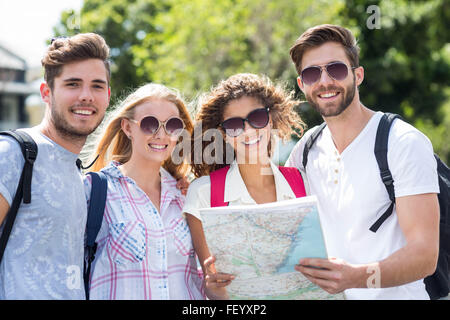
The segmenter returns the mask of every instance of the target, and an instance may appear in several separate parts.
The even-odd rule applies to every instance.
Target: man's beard
[[[345,95],[343,89],[335,86],[333,86],[320,88],[313,93],[313,96],[316,97],[318,93],[330,91],[338,91],[342,94],[344,94],[342,102],[338,106],[337,108],[333,108],[327,107],[327,103],[321,107],[318,103],[315,103],[310,95],[306,95],[306,98],[309,104],[324,117],[331,117],[340,115],[350,105],[354,98],[356,90],[355,87],[355,78],[353,75],[353,80],[352,84],[345,88]]]
[[[52,102],[52,108],[50,108],[51,116],[52,121],[55,128],[60,135],[66,138],[73,140],[85,140],[89,134],[91,134],[98,126],[101,122],[101,118],[96,125],[92,128],[78,129],[71,125],[64,116],[62,112],[59,112],[54,100]]]

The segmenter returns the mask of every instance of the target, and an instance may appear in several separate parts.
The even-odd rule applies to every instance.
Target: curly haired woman
[[[271,160],[276,135],[286,141],[294,132],[293,127],[303,133],[303,122],[294,109],[299,103],[283,88],[272,83],[267,77],[251,74],[236,74],[221,82],[204,97],[197,115],[192,142],[194,146],[202,144],[202,157],[208,154],[208,141],[204,137],[212,131],[216,132],[214,143],[216,148],[212,159],[198,160],[199,152],[192,153],[192,170],[197,179],[193,181],[189,187],[183,211],[186,215],[191,232],[194,248],[199,258],[206,280],[206,293],[209,299],[227,299],[228,295],[225,287],[234,279],[233,275],[217,273],[214,266],[215,258],[211,256],[204,235],[199,209],[209,207],[259,204],[285,200],[306,195],[304,183],[299,172],[276,166]],[[295,192],[286,178],[286,170],[290,176],[293,172],[302,193]],[[222,183],[219,193],[212,192],[210,188]],[[216,180],[219,175],[222,180]]]

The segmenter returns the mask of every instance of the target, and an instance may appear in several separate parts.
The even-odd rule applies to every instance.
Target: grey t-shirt
[[[76,165],[77,154],[71,153],[45,136],[36,127],[24,130],[31,135],[38,145],[38,155],[34,165],[32,183],[31,204],[21,204],[0,267],[0,299],[85,299],[83,280],[83,266],[84,236],[87,212],[82,176]],[[19,144],[10,137],[0,136],[0,193],[11,205],[23,167],[24,161]]]

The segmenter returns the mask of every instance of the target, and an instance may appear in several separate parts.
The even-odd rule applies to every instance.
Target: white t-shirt
[[[379,121],[383,113],[376,112],[363,130],[340,155],[337,151],[327,126],[309,152],[306,174],[309,184],[311,194],[316,195],[319,201],[320,217],[329,256],[340,258],[349,263],[360,264],[377,262],[386,258],[406,244],[404,235],[399,225],[395,208],[392,215],[383,223],[375,234],[368,229],[385,211],[391,203],[384,185],[381,180],[378,166],[374,154],[375,137]],[[427,193],[439,193],[437,167],[431,143],[427,137],[410,125],[402,121],[395,120],[390,131],[388,143],[388,164],[393,177],[396,197]],[[345,292],[347,299],[429,299],[422,279],[402,286],[378,289],[350,289]],[[296,145],[285,165],[294,166],[304,171],[302,160],[304,144],[316,128],[312,128]]]
[[[37,144],[38,152],[34,165],[31,186],[31,204],[21,204],[0,266],[0,300],[85,300],[83,281],[84,239],[87,215],[87,208],[84,192],[82,175],[76,164],[77,154],[70,152],[40,132],[39,127],[24,129]],[[0,193],[11,206],[25,161],[18,143],[10,137],[0,136]],[[3,224],[0,230],[2,234]]]

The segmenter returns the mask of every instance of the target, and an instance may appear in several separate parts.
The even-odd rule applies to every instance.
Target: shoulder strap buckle
[[[86,260],[88,263],[92,263],[95,258],[95,254],[97,249],[97,244],[96,242],[91,246],[87,246],[87,253]]]
[[[391,173],[390,170],[382,170],[384,171],[380,171],[380,175],[383,182],[386,186],[392,185],[394,181]]]
[[[25,146],[25,155],[26,161],[32,164],[34,163],[37,157],[37,153],[35,149],[31,148],[30,148],[27,146]]]

